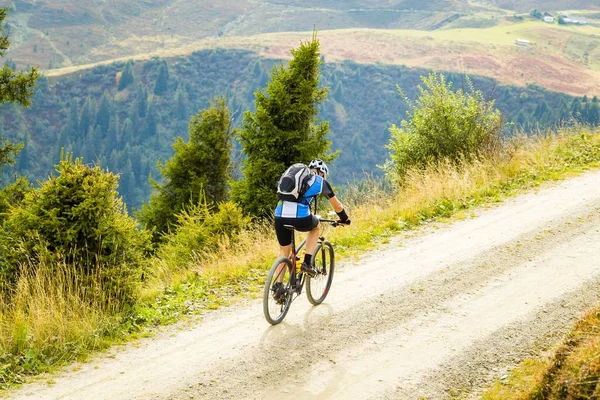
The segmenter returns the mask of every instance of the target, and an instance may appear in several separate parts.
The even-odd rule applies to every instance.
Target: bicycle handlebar
[[[319,217],[319,221],[322,222],[328,223],[332,225],[334,227],[336,227],[340,225],[350,225],[345,223],[344,223],[340,221],[325,219],[323,219]]]

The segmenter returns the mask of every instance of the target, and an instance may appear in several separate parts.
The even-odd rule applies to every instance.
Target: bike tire
[[[292,265],[291,260],[287,257],[279,257],[274,262],[270,270],[264,287],[263,300],[263,310],[265,318],[270,324],[275,325],[280,323],[285,317],[290,307],[293,293],[291,286],[291,277]],[[283,302],[277,300],[273,297],[274,292],[272,289],[276,281],[282,282],[285,289],[285,298]],[[278,267],[283,264],[283,267]]]
[[[332,284],[335,265],[334,251],[332,246],[329,242],[325,241],[318,244],[315,250],[312,260],[312,265],[317,271],[317,275],[313,277],[307,277],[306,290],[307,297],[310,303],[314,305],[318,305],[322,303],[328,294]]]

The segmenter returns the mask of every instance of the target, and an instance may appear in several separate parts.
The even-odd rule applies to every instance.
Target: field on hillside
[[[600,27],[590,25],[581,27],[552,25],[537,21],[513,22],[502,20],[500,25],[484,29],[464,28],[432,31],[353,29],[322,31],[318,33],[322,52],[327,62],[340,62],[344,60],[351,60],[361,63],[373,63],[400,65],[479,75],[494,78],[501,82],[517,86],[536,84],[549,89],[578,96],[587,95],[591,97],[600,94],[600,49],[597,38],[600,34]],[[266,34],[244,37],[223,37],[200,40],[182,48],[165,49],[143,54],[139,58],[149,58],[153,56],[170,57],[188,54],[195,50],[219,47],[249,49],[267,58],[286,59],[291,58],[290,49],[296,47],[300,41],[310,37],[310,32]],[[72,72],[74,67],[48,72],[52,76]],[[529,40],[531,44],[525,47],[515,45],[517,39]]]
[[[36,65],[46,69],[78,65],[165,49],[177,48],[201,39],[225,36],[246,36],[274,32],[293,32],[310,30],[314,25],[319,30],[368,28],[375,29],[404,29],[435,30],[457,23],[478,28],[493,26],[497,22],[494,18],[513,14],[519,8],[527,10],[535,6],[545,11],[557,11],[563,9],[597,10],[594,0],[565,0],[542,4],[535,0],[527,0],[516,3],[506,0],[434,0],[430,1],[402,0],[335,1],[315,0],[306,1],[260,0],[207,0],[200,4],[181,0],[157,0],[152,2],[141,0],[110,0],[102,2],[87,0],[63,0],[59,2],[47,0],[14,0],[5,4],[10,10],[7,30],[13,44],[8,56],[21,65]]]
[[[39,65],[51,75],[63,74],[99,63],[119,60],[186,55],[194,51],[215,47],[249,49],[265,57],[283,59],[290,58],[289,50],[311,36],[310,30],[314,27],[318,30],[323,54],[328,61],[352,60],[361,63],[381,63],[473,74],[494,78],[503,83],[521,86],[532,84],[578,96],[600,94],[600,16],[598,3],[591,0],[546,1],[528,0],[516,3],[510,0],[416,2],[412,0],[389,2],[374,0],[366,2],[254,0],[204,1],[202,6],[182,0],[161,0],[157,2],[113,0],[98,4],[87,1],[64,0],[60,2],[20,0],[12,3],[8,31],[12,46],[7,56],[20,66]],[[543,12],[578,8],[589,22],[586,26],[564,26],[531,19],[528,15],[516,16],[515,12],[537,7]],[[520,47],[515,44],[517,39],[530,40],[530,46]]]

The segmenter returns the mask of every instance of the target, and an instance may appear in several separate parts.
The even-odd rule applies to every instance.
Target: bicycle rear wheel
[[[273,264],[270,270],[265,284],[263,298],[263,310],[265,318],[270,324],[275,325],[282,321],[290,308],[293,291],[291,287],[291,274],[292,264],[290,259],[286,257],[279,257]],[[281,289],[278,288],[281,283]]]
[[[307,285],[306,292],[309,302],[314,305],[318,305],[322,303],[326,297],[332,284],[334,269],[334,251],[332,246],[329,242],[325,241],[318,244],[315,250],[312,260],[313,265],[317,272],[316,276],[312,277],[307,277]]]

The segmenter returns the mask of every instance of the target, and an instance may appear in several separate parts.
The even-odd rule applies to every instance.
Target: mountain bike
[[[301,295],[303,287],[306,283],[306,294],[310,304],[319,305],[325,300],[332,283],[335,263],[333,246],[321,235],[317,243],[311,262],[312,266],[315,270],[315,275],[311,276],[302,272],[299,254],[306,243],[305,238],[296,249],[295,242],[295,228],[289,224],[283,226],[292,231],[292,254],[288,257],[280,257],[275,260],[270,270],[265,284],[263,298],[263,309],[266,320],[273,325],[280,323],[285,317],[290,308],[292,302]],[[337,221],[320,219],[320,222],[327,223],[335,227],[343,224]]]

